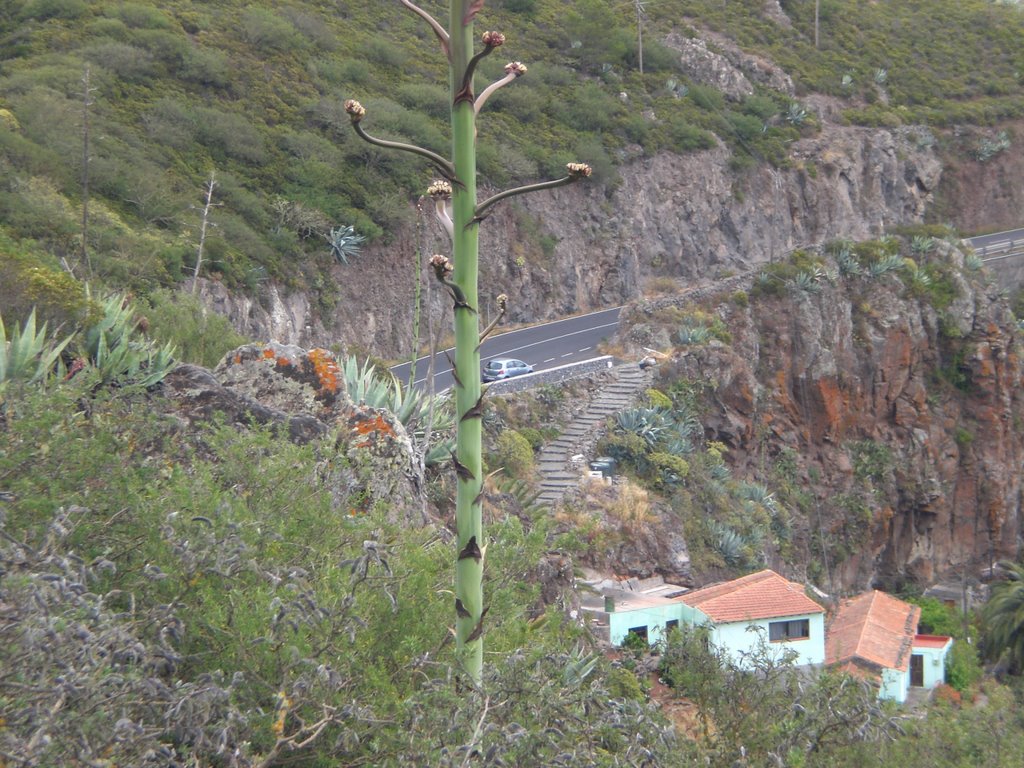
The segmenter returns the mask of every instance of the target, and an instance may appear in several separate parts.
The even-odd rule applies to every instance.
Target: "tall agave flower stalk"
[[[560,186],[589,176],[592,170],[584,164],[569,163],[566,177],[504,191],[478,203],[476,184],[476,120],[484,103],[494,91],[526,74],[527,68],[517,61],[505,66],[505,75],[476,94],[473,77],[478,62],[506,42],[503,34],[489,30],[481,36],[482,50],[475,52],[474,19],[486,2],[482,0],[451,0],[448,30],[411,0],[398,1],[429,24],[450,64],[452,154],[451,161],[421,147],[372,137],[361,124],[367,112],[357,101],[347,100],[345,109],[357,134],[372,145],[414,153],[428,160],[444,179],[433,182],[428,191],[435,203],[437,218],[452,239],[452,258],[437,253],[430,261],[436,277],[453,300],[456,356],[453,365],[457,420],[457,441],[452,463],[457,476],[457,502],[456,506],[457,552],[454,607],[457,653],[469,677],[478,684],[482,677],[484,620],[487,612],[482,585],[485,550],[481,513],[483,483],[480,364],[479,343],[497,325],[494,321],[480,334],[478,306],[478,263],[479,225],[493,205],[514,195]],[[499,296],[500,315],[504,313],[505,299]]]

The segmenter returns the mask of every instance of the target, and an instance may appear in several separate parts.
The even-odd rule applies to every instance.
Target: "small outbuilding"
[[[945,681],[945,660],[953,642],[951,637],[917,634],[920,608],[885,593],[875,590],[841,602],[829,624],[826,646],[826,662],[855,674],[875,679],[879,685],[879,697],[904,703],[913,688],[929,690]]]

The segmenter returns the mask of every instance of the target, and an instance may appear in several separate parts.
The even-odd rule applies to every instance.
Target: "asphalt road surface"
[[[600,356],[596,345],[616,332],[620,307],[609,309],[508,332],[487,338],[481,348],[481,364],[493,358],[508,357],[522,360],[533,366],[536,372]],[[450,365],[444,351],[439,351],[434,360],[435,391],[442,391],[454,385]],[[415,387],[423,387],[427,379],[428,356],[417,359]],[[389,369],[404,383],[408,383],[410,362]],[[454,358],[454,349],[448,349],[449,354]]]

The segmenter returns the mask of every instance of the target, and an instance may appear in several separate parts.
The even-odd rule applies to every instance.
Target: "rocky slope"
[[[730,168],[731,153],[724,145],[683,156],[666,153],[645,157],[637,146],[623,152],[619,183],[576,185],[503,203],[481,228],[481,291],[485,315],[488,301],[503,292],[514,298],[508,318],[513,322],[535,321],[599,307],[618,305],[639,296],[652,278],[669,277],[682,281],[735,271],[782,258],[793,249],[839,237],[861,239],[882,234],[887,228],[937,217],[971,231],[1013,226],[1021,195],[1007,180],[1013,159],[1001,156],[985,164],[970,159],[971,139],[947,140],[918,125],[887,130],[844,126],[837,102],[815,95],[800,98],[822,129],[792,144],[788,169],[762,165],[738,173]],[[429,291],[425,262],[431,252],[447,250],[446,238],[429,218],[420,237],[412,227],[392,233],[388,243],[371,246],[351,264],[336,266],[337,302],[331,310],[318,309],[315,297],[266,285],[258,301],[230,295],[219,285],[208,284],[204,293],[208,305],[231,318],[237,327],[254,337],[310,346],[352,346],[396,358],[411,352],[416,279]],[[767,61],[744,54],[724,40],[708,33],[703,39],[672,34],[668,39],[691,80],[724,89],[728,98],[741,99],[758,84],[792,95],[790,79]],[[440,302],[431,302],[433,317],[443,313]],[[660,116],[648,110],[644,117],[655,122]]]
[[[662,386],[681,378],[708,384],[704,422],[708,437],[725,443],[734,473],[799,488],[807,494],[801,507],[806,560],[789,566],[801,568],[816,560],[826,587],[852,592],[873,585],[895,589],[909,583],[924,587],[942,578],[978,577],[996,560],[1017,555],[1021,530],[1021,427],[1024,422],[1020,331],[998,289],[979,272],[952,270],[957,298],[940,312],[929,299],[914,297],[894,271],[880,277],[833,275],[809,291],[790,286],[779,295],[752,295],[748,306],[723,293],[705,302],[727,325],[733,340],[678,349],[671,363],[660,368]],[[633,337],[656,338],[657,304],[635,307],[628,315]],[[946,245],[942,257],[960,268],[962,254]]]
[[[740,177],[729,169],[730,152],[724,147],[684,156],[665,154],[634,159],[620,168],[622,182],[614,189],[581,185],[526,197],[498,209],[481,228],[481,291],[485,301],[504,292],[513,298],[509,316],[512,322],[533,321],[622,303],[638,296],[649,279],[663,275],[682,280],[754,266],[779,258],[796,247],[842,236],[857,239],[881,234],[887,226],[920,221],[942,173],[938,156],[920,140],[921,132],[909,129],[888,131],[828,125],[819,135],[793,144],[794,167],[786,170],[760,167]],[[259,304],[211,291],[206,301],[250,333],[290,343],[350,344],[374,349],[383,356],[406,355],[410,349],[417,244],[412,232],[401,232],[386,246],[369,247],[355,263],[336,267],[340,300],[326,324],[313,313],[309,298],[300,294],[288,296],[269,286]],[[557,242],[548,255],[536,244],[538,234]],[[430,250],[445,248],[440,233],[434,233]]]

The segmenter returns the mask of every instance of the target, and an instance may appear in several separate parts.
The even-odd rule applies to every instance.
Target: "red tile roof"
[[[856,663],[878,669],[887,668],[904,670],[908,668],[921,608],[876,590],[843,602],[829,624],[826,634],[826,664]]]
[[[950,636],[942,636],[919,634],[914,637],[913,647],[918,648],[933,648],[940,649],[945,647],[952,642]]]
[[[767,569],[732,581],[712,585],[688,592],[677,598],[680,602],[700,610],[716,623],[722,623],[823,613],[824,609],[806,595],[802,586],[787,580],[776,572]]]

